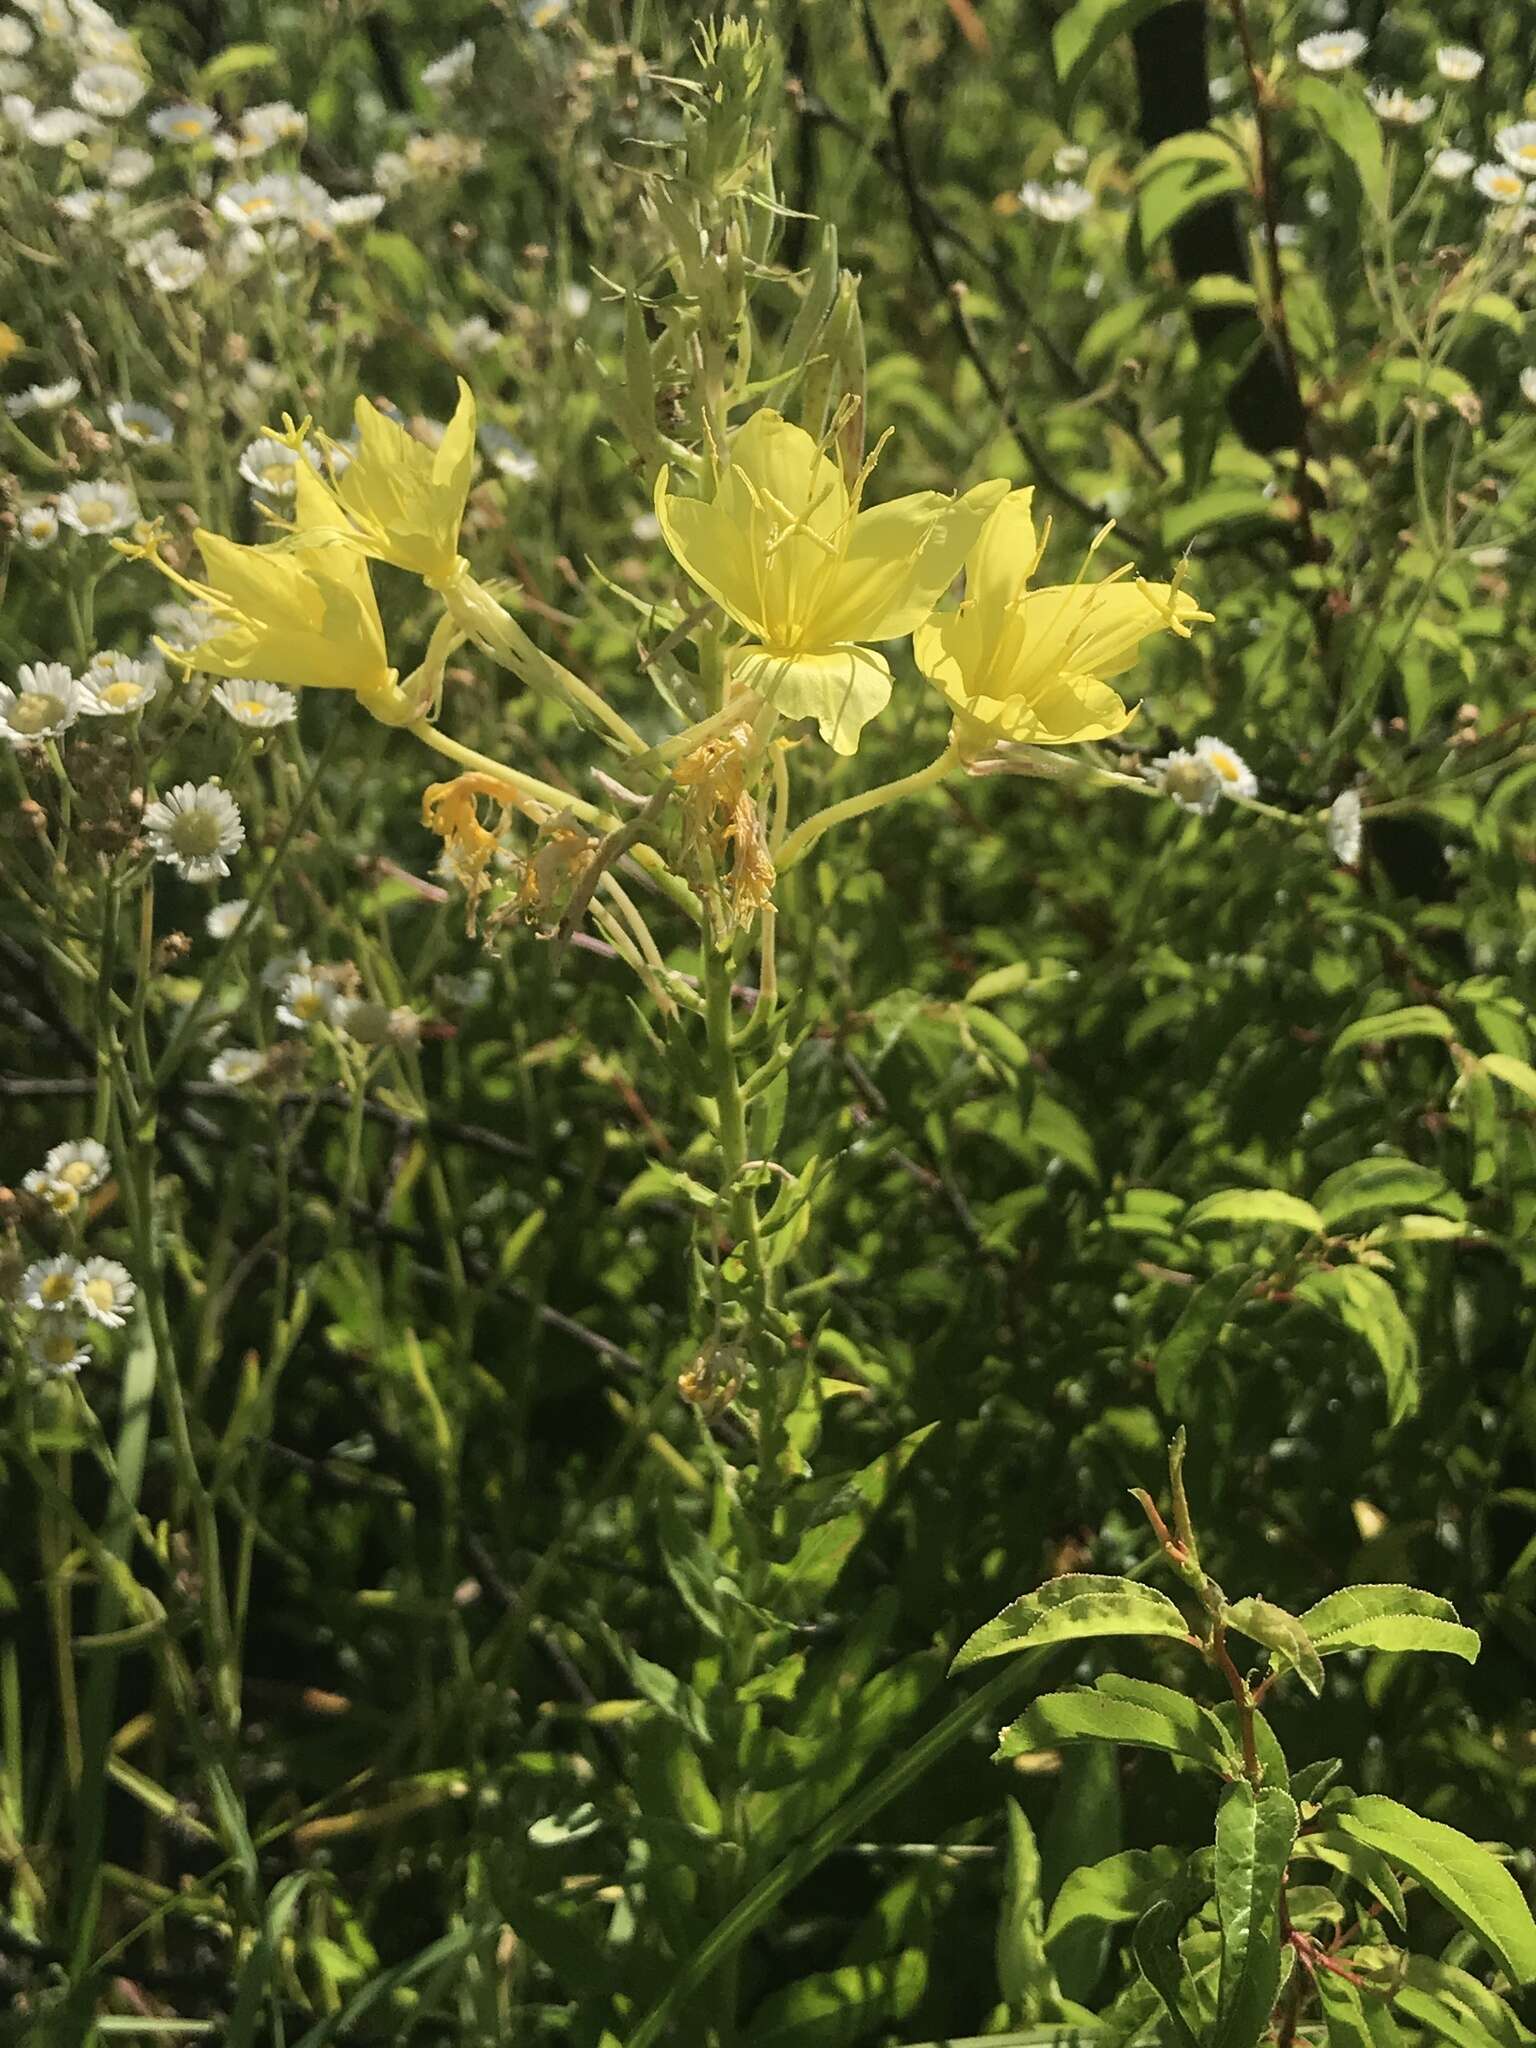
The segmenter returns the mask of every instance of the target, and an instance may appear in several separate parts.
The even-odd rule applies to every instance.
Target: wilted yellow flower
[[[7,323],[0,321],[0,365],[7,363],[16,355],[22,351],[25,345],[20,335]]]
[[[1014,490],[992,513],[966,563],[965,599],[955,611],[932,616],[912,637],[916,663],[957,711],[956,736],[964,750],[977,751],[997,736],[1047,746],[1105,738],[1124,729],[1133,714],[1103,679],[1130,668],[1143,638],[1163,629],[1188,638],[1191,623],[1211,619],[1178,584],[1126,580],[1128,569],[1096,582],[1029,589],[1050,532],[1038,539],[1031,513],[1032,489]]]
[[[155,533],[120,545],[121,551],[151,560],[172,581],[217,614],[219,629],[190,650],[161,644],[163,652],[186,667],[232,678],[259,679],[295,686],[348,689],[388,723],[418,712],[404,701],[387,658],[383,629],[365,560],[352,547],[322,535],[305,535],[261,545],[243,545],[199,528],[195,536],[209,580],[202,583],[176,572],[159,555]]]
[[[453,580],[461,565],[457,544],[474,463],[476,416],[474,396],[461,378],[457,408],[436,449],[429,448],[361,396],[354,406],[359,442],[348,463],[324,480],[304,461],[297,466],[296,517],[300,528],[339,530],[364,553],[418,575],[435,588]]]
[[[885,659],[866,644],[905,637],[922,621],[955,575],[988,516],[1008,489],[1003,481],[980,484],[957,500],[930,490],[861,511],[860,500],[874,458],[849,492],[839,470],[807,432],[767,409],[755,413],[731,439],[728,463],[709,501],[671,495],[665,468],[657,479],[655,509],[667,544],[688,575],[752,636],[733,656],[733,676],[789,718],[816,717],[823,740],[843,755],[855,752],[861,728],[890,698],[890,672]]]
[[[517,792],[510,784],[483,772],[471,772],[429,786],[423,794],[422,823],[442,839],[445,865],[466,892],[466,930],[473,932],[478,902],[490,886],[487,871],[497,854],[510,812],[518,806]],[[494,830],[480,823],[479,802],[485,797],[501,808],[498,824]]]

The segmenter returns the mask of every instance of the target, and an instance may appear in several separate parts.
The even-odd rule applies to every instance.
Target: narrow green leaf
[[[1058,2007],[1060,1994],[1044,1944],[1044,1912],[1039,1851],[1031,1825],[1017,1802],[1010,1798],[1005,1805],[1008,1829],[1007,1867],[996,1937],[996,1959],[1000,1999],[1009,2007],[1010,2016],[1033,2024]]]
[[[1311,1203],[1278,1189],[1226,1189],[1195,1203],[1183,1219],[1184,1228],[1198,1228],[1206,1224],[1225,1223],[1241,1226],[1281,1225],[1323,1235],[1325,1228],[1323,1218]]]
[[[1407,1985],[1421,1993],[1428,1993],[1457,2012],[1459,2017],[1474,2023],[1481,2038],[1481,2048],[1527,2048],[1533,2036],[1498,1994],[1467,1971],[1430,1956],[1408,1956],[1402,1966]]]
[[[875,1963],[850,1965],[805,1978],[770,1996],[758,2009],[744,2035],[749,2048],[842,2048],[909,2016],[921,2000],[927,1985],[928,1961],[922,1949],[910,1948],[891,1958]]]
[[[1481,1646],[1477,1632],[1460,1624],[1454,1607],[1448,1601],[1413,1587],[1391,1584],[1344,1587],[1313,1605],[1301,1619],[1320,1656],[1357,1648],[1386,1651],[1437,1651],[1475,1662]]]
[[[1253,2048],[1264,2032],[1277,1995],[1280,1977],[1279,1898],[1286,1865],[1300,1823],[1297,1807],[1286,1791],[1268,1785],[1257,1791],[1244,1779],[1231,1785],[1221,1798],[1216,1821],[1215,1891],[1222,1941],[1218,2016],[1213,2048]]]
[[[1317,1829],[1301,1834],[1293,1852],[1293,1860],[1313,1859],[1339,1870],[1361,1884],[1382,1906],[1401,1929],[1406,1929],[1406,1905],[1399,1881],[1384,1857],[1364,1843],[1332,1829]]]
[[[1355,169],[1365,198],[1377,213],[1385,212],[1389,196],[1389,181],[1380,123],[1357,86],[1317,76],[1298,77],[1291,88],[1295,102],[1311,114],[1328,139],[1341,151]]]
[[[1414,1005],[1363,1017],[1345,1027],[1335,1039],[1331,1051],[1337,1054],[1362,1044],[1393,1041],[1413,1037],[1430,1037],[1448,1041],[1455,1036],[1454,1024],[1444,1011],[1428,1005]]]
[[[1494,1052],[1480,1056],[1479,1064],[1482,1069],[1532,1101],[1536,1103],[1536,1068],[1524,1060],[1509,1054]]]
[[[1357,1217],[1375,1217],[1382,1212],[1428,1209],[1442,1203],[1455,1217],[1465,1216],[1465,1207],[1441,1174],[1406,1158],[1394,1156],[1371,1156],[1331,1173],[1316,1191],[1314,1201],[1326,1224],[1332,1229]]]
[[[1319,1656],[1302,1621],[1279,1606],[1257,1597],[1248,1597],[1231,1604],[1225,1611],[1226,1624],[1267,1648],[1285,1664],[1294,1669],[1314,1696],[1320,1695],[1323,1684],[1323,1672]]]
[[[1090,1574],[1065,1574],[1017,1600],[972,1635],[960,1649],[951,1668],[955,1672],[990,1658],[1071,1640],[1108,1636],[1166,1636],[1186,1640],[1191,1630],[1175,1603],[1159,1592],[1130,1579]]]
[[[1486,1947],[1515,1984],[1536,1979],[1536,1925],[1521,1890],[1501,1861],[1489,1850],[1453,1828],[1420,1815],[1382,1795],[1366,1795],[1338,1813],[1337,1824],[1346,1833],[1376,1849],[1412,1875]]]
[[[1092,1687],[1076,1687],[1042,1696],[1000,1734],[995,1759],[999,1761],[1079,1741],[1103,1741],[1148,1748],[1183,1757],[1225,1778],[1235,1775],[1242,1768],[1231,1739],[1210,1712],[1170,1689],[1145,1682],[1105,1678]]]
[[[1368,1344],[1381,1367],[1386,1384],[1389,1420],[1395,1425],[1416,1408],[1419,1399],[1416,1375],[1418,1352],[1416,1337],[1389,1282],[1379,1273],[1364,1266],[1347,1266],[1306,1273],[1295,1285],[1296,1297],[1310,1302]]]
[[[1145,1978],[1158,1995],[1173,2024],[1180,2048],[1200,2048],[1183,2009],[1182,1996],[1186,1973],[1177,1943],[1183,1916],[1169,1900],[1157,1900],[1138,1921],[1132,1940],[1133,1955]]]
[[[1317,1970],[1314,1980],[1326,2023],[1329,2048],[1375,2048],[1375,2042],[1367,2021],[1361,1994],[1354,1983],[1328,1970]]]
[[[1255,1275],[1248,1265],[1227,1265],[1201,1283],[1185,1302],[1174,1325],[1156,1353],[1155,1380],[1158,1399],[1167,1413],[1174,1412],[1188,1376],[1197,1368],[1227,1323],[1231,1321],[1252,1287]]]
[[[1169,0],[1077,0],[1056,23],[1052,35],[1052,49],[1063,114],[1068,112],[1102,52],[1118,37],[1133,30],[1139,23]]]

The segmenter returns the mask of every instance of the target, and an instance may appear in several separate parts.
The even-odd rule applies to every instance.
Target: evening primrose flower
[[[416,574],[435,589],[453,582],[462,568],[457,541],[474,466],[476,407],[468,385],[459,379],[457,407],[436,449],[429,448],[362,396],[354,407],[357,435],[345,467],[333,463],[328,479],[298,471],[298,500],[301,525],[342,535],[364,554]],[[322,438],[322,447],[333,454],[338,445]]]
[[[865,643],[905,638],[927,616],[1008,487],[1001,481],[983,483],[956,500],[929,490],[864,510],[859,505],[874,457],[849,492],[840,471],[808,433],[767,409],[756,412],[732,438],[728,460],[708,501],[671,495],[666,467],[656,481],[655,510],[668,546],[687,574],[752,636],[732,657],[732,677],[789,719],[816,718],[822,738],[839,753],[853,754],[863,725],[886,705],[892,685],[888,663]]]
[[[207,781],[197,785],[186,782],[173,787],[166,798],[149,804],[142,815],[145,834],[155,858],[174,867],[182,879],[197,883],[225,877],[229,872],[227,856],[238,850],[245,838],[244,824],[237,802],[219,784]]]
[[[245,546],[199,528],[195,536],[209,579],[201,584],[174,571],[158,554],[156,534],[119,546],[123,552],[151,560],[172,581],[215,614],[217,629],[191,647],[161,640],[161,650],[190,668],[233,679],[352,690],[379,717],[399,703],[395,671],[388,665],[382,624],[366,566],[359,552],[332,532],[307,531],[302,516],[294,533],[272,543]],[[311,475],[306,465],[300,465],[300,478]]]
[[[1165,629],[1187,639],[1192,624],[1210,618],[1178,584],[1126,581],[1127,570],[1101,580],[1032,590],[1028,587],[1050,533],[1038,538],[1032,516],[1033,489],[1014,490],[993,510],[966,560],[965,599],[956,611],[936,614],[912,636],[916,664],[957,712],[955,740],[970,754],[997,738],[1056,746],[1107,737],[1124,729],[1133,714],[1103,679],[1130,668],[1142,638]]]

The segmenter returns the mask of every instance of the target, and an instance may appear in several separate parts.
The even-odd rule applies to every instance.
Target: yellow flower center
[[[16,731],[28,735],[37,735],[55,723],[63,707],[61,699],[46,693],[26,692],[20,695],[9,717],[9,722]]]
[[[106,523],[112,519],[116,509],[111,500],[100,497],[81,501],[77,507],[79,517],[88,524]]]
[[[64,1165],[57,1176],[58,1180],[68,1184],[71,1188],[82,1190],[86,1188],[94,1177],[94,1169],[86,1160],[73,1160]]]
[[[100,701],[112,710],[136,708],[142,700],[144,692],[140,684],[130,681],[118,681],[99,691]]]
[[[78,1344],[71,1333],[55,1331],[44,1333],[40,1346],[45,1361],[50,1367],[63,1368],[72,1363],[78,1353]]]
[[[72,1274],[65,1272],[49,1274],[40,1285],[39,1294],[46,1307],[65,1307],[75,1296],[76,1282]]]
[[[324,998],[316,992],[306,992],[293,999],[289,1006],[295,1015],[305,1022],[313,1021],[323,1015],[325,1007]]]
[[[1229,783],[1240,780],[1241,772],[1231,755],[1214,751],[1207,757],[1216,773]]]
[[[79,1206],[80,1190],[78,1186],[61,1178],[51,1181],[41,1192],[41,1200],[55,1215],[68,1216]]]
[[[270,707],[261,700],[252,698],[241,701],[238,707],[239,712],[243,715],[255,718],[263,718],[268,712]]]
[[[291,461],[275,461],[262,465],[260,472],[261,482],[266,487],[280,489],[286,487],[293,479],[295,464]]]
[[[195,138],[202,133],[204,125],[201,119],[189,116],[182,118],[174,123],[172,132],[181,137]]]
[[[113,1283],[109,1278],[98,1276],[82,1283],[81,1291],[85,1301],[94,1309],[104,1312],[114,1309],[116,1305],[116,1291]]]

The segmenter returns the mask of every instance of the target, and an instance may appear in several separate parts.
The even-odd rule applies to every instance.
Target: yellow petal
[[[1027,593],[1018,608],[1024,635],[1008,681],[1010,689],[1027,688],[1034,677],[1063,671],[1105,676],[1120,674],[1133,663],[1142,638],[1167,629],[1170,602],[1180,619],[1200,616],[1196,603],[1184,592],[1173,593],[1171,586],[1122,581],[1052,587]]]
[[[657,480],[654,500],[657,519],[668,547],[691,580],[737,621],[759,637],[767,636],[768,626],[762,614],[761,562],[752,549],[753,530],[750,523],[733,520],[713,502],[672,496],[667,489],[670,474],[664,466]]]
[[[366,535],[369,548],[381,557],[434,583],[449,580],[457,564],[459,531],[473,463],[474,400],[460,379],[458,407],[436,451],[428,447],[361,397],[353,410],[360,442],[352,460],[335,484],[335,494]]]
[[[729,446],[731,472],[744,479],[759,499],[780,508],[824,538],[836,537],[851,516],[851,505],[840,471],[805,430],[790,423],[772,409],[760,409],[731,438]]]
[[[861,512],[853,522],[843,558],[816,607],[811,637],[816,643],[904,638],[926,618],[955,577],[1009,487],[1003,480],[980,484],[957,500],[936,492],[917,493]]]
[[[989,516],[966,567],[966,600],[986,606],[1009,603],[1023,592],[1038,563],[1040,548],[1032,515],[1033,486],[1010,492]]]
[[[881,656],[866,648],[848,646],[791,657],[751,647],[737,652],[732,675],[789,719],[815,717],[822,739],[838,753],[849,756],[856,751],[863,726],[886,706],[891,692],[890,668]]]

